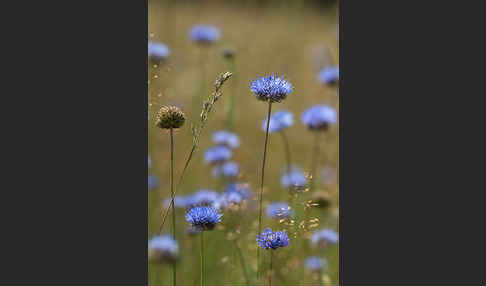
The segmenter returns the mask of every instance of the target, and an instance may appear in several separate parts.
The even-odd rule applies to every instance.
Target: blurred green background
[[[241,144],[233,153],[233,160],[240,164],[241,182],[248,182],[254,195],[247,209],[235,213],[225,212],[222,223],[214,230],[205,234],[207,285],[246,285],[234,240],[236,237],[252,280],[256,269],[257,201],[264,137],[261,125],[266,116],[268,105],[256,99],[249,89],[250,82],[259,76],[279,73],[294,85],[294,91],[281,103],[273,104],[273,113],[284,108],[294,113],[294,125],[286,130],[290,142],[293,162],[308,172],[311,165],[313,134],[300,123],[300,116],[304,110],[316,104],[329,104],[338,109],[337,90],[323,85],[317,79],[317,72],[325,66],[338,63],[338,6],[332,1],[148,1],[148,41],[160,41],[168,46],[171,52],[168,63],[155,67],[149,62],[149,119],[148,123],[149,139],[148,152],[153,161],[148,174],[157,176],[160,181],[156,189],[149,190],[148,229],[149,238],[158,233],[161,220],[162,200],[170,196],[169,181],[169,134],[155,127],[155,114],[161,105],[172,104],[181,107],[189,118],[185,125],[175,133],[175,177],[177,182],[192,143],[190,123],[198,123],[203,101],[212,91],[214,79],[223,71],[230,71],[235,74],[223,87],[223,97],[216,104],[202,135],[199,147],[185,176],[184,182],[177,191],[178,195],[190,194],[199,189],[212,189],[222,192],[225,183],[211,176],[211,168],[203,163],[204,150],[213,146],[211,135],[214,131],[226,129],[229,100],[232,95],[235,99],[235,119],[234,131],[239,135]],[[291,236],[290,247],[276,250],[274,260],[274,285],[319,285],[319,279],[326,285],[338,285],[338,246],[322,249],[310,247],[309,236],[313,231],[326,227],[338,230],[338,188],[337,181],[338,159],[338,126],[336,125],[321,139],[320,171],[331,170],[329,175],[321,174],[315,189],[298,195],[298,201],[303,203],[322,190],[331,196],[331,206],[327,208],[310,207],[309,219],[319,218],[318,225],[296,232],[297,237]],[[178,285],[199,285],[199,238],[185,235],[186,224],[183,210],[177,209],[178,239],[181,255],[178,265]],[[284,148],[279,134],[270,134],[265,175],[264,207],[274,201],[288,201],[288,191],[280,186],[280,177],[285,169]],[[221,40],[203,49],[188,39],[188,31],[197,24],[210,24],[221,28]],[[149,285],[171,285],[171,270],[169,265],[149,264]],[[303,260],[310,255],[326,257],[330,268],[319,278],[303,269]],[[295,228],[264,217],[263,226],[286,230],[293,235]],[[233,64],[223,57],[221,52],[227,48],[235,49],[236,53]],[[161,232],[170,233],[170,217]],[[268,262],[268,252],[262,251],[264,260]]]

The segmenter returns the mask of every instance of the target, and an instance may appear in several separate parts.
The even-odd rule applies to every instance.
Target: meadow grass
[[[337,108],[337,101],[332,101],[336,90],[322,85],[317,79],[317,73],[324,65],[337,64],[338,46],[335,24],[339,21],[336,7],[320,8],[308,7],[296,8],[290,4],[255,5],[252,1],[208,4],[196,1],[161,2],[149,1],[148,41],[162,41],[172,50],[168,62],[157,67],[149,66],[149,141],[148,152],[153,160],[149,173],[159,177],[160,185],[148,193],[148,237],[158,234],[164,210],[162,200],[170,197],[170,135],[155,126],[155,113],[161,105],[172,104],[183,108],[188,121],[181,129],[174,130],[175,144],[174,178],[179,178],[184,167],[185,157],[193,145],[190,123],[196,124],[200,119],[201,103],[212,91],[213,82],[221,72],[231,69],[238,81],[229,80],[223,88],[224,95],[216,105],[206,125],[197,150],[180,186],[176,190],[178,195],[189,194],[200,188],[222,191],[222,181],[211,176],[211,170],[203,161],[203,151],[212,146],[211,135],[214,131],[230,128],[240,136],[241,144],[233,153],[232,159],[240,165],[240,181],[249,182],[253,195],[245,210],[230,215],[225,211],[220,225],[204,235],[206,285],[247,285],[247,278],[254,286],[257,268],[255,253],[258,222],[258,199],[263,144],[266,137],[260,126],[266,116],[268,105],[258,101],[249,89],[250,82],[259,76],[275,73],[286,76],[295,89],[283,102],[272,104],[272,113],[282,109],[290,110],[294,115],[294,124],[284,131],[292,157],[292,164],[300,165],[307,174],[311,165],[332,166],[337,172],[338,160],[338,138],[337,125],[321,136],[319,151],[322,155],[318,161],[312,156],[315,134],[307,130],[300,122],[300,114],[314,104],[331,103]],[[338,285],[339,266],[338,245],[333,245],[325,249],[310,247],[309,236],[315,230],[327,227],[337,230],[338,185],[336,177],[332,183],[314,182],[314,189],[297,195],[293,204],[295,211],[294,224],[285,223],[264,216],[262,227],[288,231],[291,245],[274,252],[272,285],[320,285],[314,274],[303,271],[304,260],[311,255],[326,257],[329,267],[326,272],[332,285]],[[270,202],[289,200],[289,191],[280,185],[280,177],[288,167],[286,146],[278,134],[271,134],[266,166],[263,202],[264,211]],[[200,285],[199,237],[185,235],[186,223],[183,209],[177,209],[177,234],[181,257],[177,264],[177,285]],[[221,40],[206,48],[204,63],[205,82],[203,82],[200,48],[188,39],[188,31],[197,24],[211,24],[221,28]],[[172,269],[167,265],[149,264],[149,285],[172,285]],[[304,214],[303,210],[312,193],[323,189],[331,194],[331,207],[327,210],[311,207]],[[268,274],[271,257],[269,251],[261,250],[263,273]],[[221,52],[228,47],[235,48],[235,56],[230,65]],[[170,224],[166,224],[161,233],[170,233]],[[317,224],[309,223],[310,219],[319,219]],[[308,220],[302,223],[305,214]],[[268,275],[262,281],[268,282]]]

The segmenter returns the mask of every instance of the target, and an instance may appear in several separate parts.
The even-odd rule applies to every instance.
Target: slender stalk
[[[170,128],[170,177],[171,199],[171,204],[175,203],[174,202],[174,170],[174,153],[173,132],[173,128]],[[172,231],[173,239],[176,240],[175,208],[172,208]],[[173,285],[175,286],[177,285],[176,280],[176,264],[172,262],[173,278]]]
[[[201,247],[200,250],[200,276],[201,282],[200,280],[200,285],[203,286],[205,285],[204,266],[204,231],[201,231],[200,236]]]
[[[261,232],[262,220],[262,202],[263,196],[264,178],[264,174],[266,157],[267,147],[268,141],[269,127],[271,112],[272,102],[269,102],[268,108],[267,121],[266,131],[265,135],[265,139],[263,157],[261,175],[261,182],[259,198],[259,205],[258,230],[258,234],[262,233]],[[259,261],[260,255],[260,247],[257,247],[257,285],[258,285],[260,274],[260,259]]]
[[[236,249],[237,249],[238,255],[239,256],[241,265],[245,279],[246,283],[247,286],[250,286],[250,283],[246,267],[246,265],[243,254],[242,253],[241,249],[238,244],[236,238],[234,241]]]
[[[270,259],[270,269],[269,282],[269,286],[273,285],[272,284],[273,268],[273,251],[275,250],[270,250],[271,254]]]

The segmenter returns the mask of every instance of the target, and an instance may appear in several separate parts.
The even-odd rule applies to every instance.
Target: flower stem
[[[200,276],[201,278],[200,285],[203,286],[205,285],[204,268],[204,231],[201,231],[200,236],[200,240],[201,244],[200,249]]]
[[[175,203],[174,202],[174,153],[173,132],[173,128],[170,128],[170,178],[171,200],[171,204]],[[176,240],[175,208],[172,208],[172,231],[173,239]],[[173,285],[176,286],[176,264],[172,262],[173,278]]]
[[[265,135],[265,139],[263,157],[261,175],[261,182],[259,198],[259,205],[258,230],[258,234],[262,233],[261,232],[262,218],[262,203],[263,195],[264,179],[264,175],[266,156],[268,140],[269,128],[270,119],[271,113],[272,102],[269,102],[268,108],[267,121],[266,131]],[[260,265],[259,261],[260,255],[260,247],[257,247],[257,285],[258,285],[260,274]]]
[[[270,261],[270,265],[269,286],[273,285],[272,284],[273,268],[273,250],[269,251],[271,252]]]

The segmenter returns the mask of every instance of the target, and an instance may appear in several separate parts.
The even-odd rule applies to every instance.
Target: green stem
[[[201,278],[200,285],[203,286],[205,285],[204,268],[204,231],[201,231],[200,236],[201,247],[200,248],[200,276]]]
[[[251,285],[250,284],[250,283],[246,267],[246,265],[243,254],[242,253],[241,249],[238,244],[236,238],[234,241],[236,249],[237,249],[238,255],[239,256],[241,265],[245,279],[246,283],[247,286]]]
[[[170,178],[171,200],[171,204],[175,203],[174,202],[174,170],[174,151],[173,134],[173,130],[174,129],[170,128]],[[172,208],[172,231],[173,239],[176,240],[176,229],[175,208]],[[177,285],[176,280],[176,264],[172,262],[173,278],[173,285],[175,286]]]
[[[269,127],[271,112],[272,102],[269,102],[268,106],[267,123],[265,137],[265,139],[263,157],[261,175],[261,182],[259,198],[259,205],[258,230],[258,234],[262,233],[261,232],[262,220],[262,201],[263,197],[264,177],[265,163],[266,159],[267,147],[268,141]],[[260,247],[257,247],[257,283],[258,285],[260,274],[260,259],[259,261],[260,255]]]
[[[273,285],[272,284],[273,268],[273,251],[275,250],[270,250],[271,254],[270,259],[270,269],[269,282],[269,286]]]

